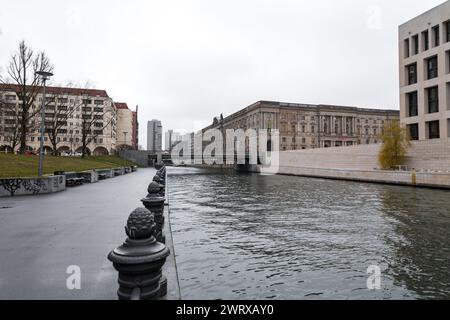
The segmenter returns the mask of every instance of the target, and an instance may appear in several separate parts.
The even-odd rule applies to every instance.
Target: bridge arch
[[[11,146],[7,145],[1,145],[0,148],[0,152],[7,153],[13,153],[13,150]]]
[[[70,153],[71,149],[70,151],[70,147],[66,146],[62,146],[57,149],[57,152],[60,156],[63,153]]]
[[[109,154],[108,150],[104,147],[102,146],[98,146],[100,147],[95,148],[93,152],[94,157],[95,156],[104,155],[109,155]]]
[[[86,146],[86,150],[85,154],[87,155],[91,155],[91,150],[87,147]],[[82,153],[83,149],[83,147],[80,147],[76,149],[77,154],[78,153]]]

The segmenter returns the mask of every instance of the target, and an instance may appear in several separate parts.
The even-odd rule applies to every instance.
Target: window
[[[311,133],[315,133],[315,126],[311,126]]]
[[[426,59],[427,75],[428,79],[432,79],[438,77],[438,60],[437,56],[436,56]]]
[[[407,69],[407,84],[410,85],[417,83],[417,62],[406,67]]]
[[[406,94],[408,95],[407,96],[407,102],[408,106],[407,115],[409,117],[414,117],[418,115],[418,95],[417,91]]]
[[[445,27],[446,37],[446,42],[450,42],[450,21],[448,21],[444,23]]]
[[[425,51],[427,51],[429,48],[429,34],[428,30],[422,32],[422,40],[423,46],[422,50]]]
[[[445,73],[448,74],[450,73],[450,51],[446,51],[445,54]]]
[[[436,86],[437,87],[433,87],[426,89],[427,94],[428,108],[428,113],[434,113],[439,112],[439,100],[438,87]]]
[[[420,36],[416,35],[412,37],[413,43],[413,55],[415,55],[419,53],[419,37]]]
[[[410,57],[410,43],[409,39],[405,39],[407,40],[404,40],[404,50],[405,54],[404,57],[406,58]]]
[[[440,45],[440,29],[438,24],[437,26],[433,27],[432,31],[433,33],[433,46],[436,47]]]
[[[427,123],[428,131],[428,138],[431,139],[439,139],[440,137],[440,128],[439,121],[432,121]]]
[[[407,126],[408,128],[408,129],[410,140],[419,140],[419,127],[417,123],[415,124],[411,124]]]

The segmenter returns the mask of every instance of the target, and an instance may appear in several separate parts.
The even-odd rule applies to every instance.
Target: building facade
[[[136,111],[133,111],[132,114],[132,127],[133,131],[132,138],[132,147],[134,150],[138,150],[139,148],[139,131],[138,112],[139,108],[140,107],[136,106]]]
[[[44,146],[45,153],[70,154],[81,153],[83,144],[83,127],[85,132],[84,136],[87,143],[86,150],[87,154],[104,155],[114,153],[117,147],[117,122],[123,122],[112,99],[105,90],[67,88],[62,87],[46,87],[45,125]],[[20,145],[14,142],[20,134],[18,118],[22,115],[21,102],[18,96],[20,89],[18,85],[0,84],[0,151],[18,151]],[[39,111],[41,107],[43,98],[42,92],[38,92],[29,110],[31,116],[27,124],[28,130],[26,141],[26,150],[33,152],[39,152],[40,144],[40,130],[41,116]],[[51,131],[56,139],[52,142],[50,138]]]
[[[339,106],[298,104],[266,101],[260,101],[225,118],[215,118],[213,124],[204,130],[215,128],[220,128],[224,130],[231,129],[280,130],[280,150],[283,151],[356,145],[363,144],[371,144],[381,142],[379,137],[387,121],[399,119],[399,111],[393,110],[368,109],[362,108]]]
[[[147,151],[157,152],[161,152],[162,150],[162,126],[161,121],[155,119],[147,122]]]
[[[173,131],[174,130],[170,130],[165,133],[165,151],[171,151],[174,146],[175,145],[180,142],[181,142],[181,134]]]
[[[138,130],[137,109],[134,111],[130,110],[126,103],[120,103],[114,102],[117,110],[117,148],[122,149],[129,149],[138,150]]]
[[[450,136],[450,0],[441,5],[399,26],[399,58],[401,122],[407,126],[412,140],[425,140],[436,139],[447,140]]]

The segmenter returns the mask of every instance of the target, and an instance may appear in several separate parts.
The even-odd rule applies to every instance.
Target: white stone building
[[[434,139],[447,140],[450,136],[450,0],[403,24],[399,28],[399,57],[401,122],[408,127],[412,140],[427,140]]]

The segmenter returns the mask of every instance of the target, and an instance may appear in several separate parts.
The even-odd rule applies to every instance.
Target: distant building
[[[132,146],[134,150],[138,150],[139,148],[139,131],[138,112],[138,106],[136,106],[136,111],[133,111],[132,114],[132,130],[133,128],[132,141],[133,145]]]
[[[180,142],[181,142],[181,134],[176,132],[173,132],[173,130],[170,130],[165,133],[165,150],[167,151],[171,151],[174,146]]]
[[[399,49],[401,122],[407,126],[412,140],[427,140],[434,139],[447,140],[450,136],[450,29],[450,0],[403,24],[399,28]]]
[[[224,130],[231,129],[280,130],[280,150],[284,151],[314,148],[321,148],[370,144],[381,142],[379,136],[382,132],[386,122],[395,119],[399,120],[399,111],[393,110],[370,109],[353,107],[288,103],[265,101],[260,101],[227,117],[215,117],[212,125],[203,130],[214,128]]]
[[[147,128],[147,150],[150,151],[154,152],[158,152],[162,151],[162,125],[160,121],[158,120],[150,120],[152,121],[148,121]]]
[[[117,123],[122,121],[117,113],[117,109],[114,103],[105,90],[69,88],[65,87],[47,87],[46,94],[46,100],[47,104],[45,113],[46,134],[52,123],[58,122],[57,153],[69,153],[82,152],[82,125],[89,122],[89,136],[91,141],[87,146],[87,153],[97,155],[110,154],[115,152],[117,144]],[[12,150],[13,138],[18,132],[17,115],[22,113],[18,94],[22,88],[14,84],[0,84],[0,151],[15,151],[19,149],[18,144]],[[26,150],[38,153],[40,146],[40,116],[39,111],[42,101],[42,95],[39,91],[30,110],[34,116],[28,121],[29,129],[26,139]],[[53,146],[47,134],[44,136],[44,153],[53,153]]]
[[[137,150],[138,142],[138,130],[137,111],[133,111],[129,109],[126,103],[120,103],[114,102],[117,110],[117,149],[130,149]]]

